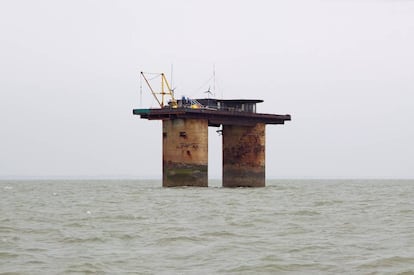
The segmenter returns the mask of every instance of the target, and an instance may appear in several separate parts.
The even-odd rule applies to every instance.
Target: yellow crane
[[[146,75],[155,75],[152,73],[147,73],[141,72],[141,75],[143,79],[144,79],[152,94],[160,106],[160,108],[163,108],[167,106],[171,106],[173,108],[177,108],[178,106],[177,101],[174,96],[174,92],[168,82],[166,78],[164,73],[155,73],[156,77],[160,77],[161,78],[161,82],[160,91],[155,91]]]

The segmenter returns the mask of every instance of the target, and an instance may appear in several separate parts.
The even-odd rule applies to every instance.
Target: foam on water
[[[79,273],[186,273],[209,274],[213,273],[262,274],[290,272],[295,273],[394,273],[414,272],[414,181],[284,181],[268,181],[268,187],[255,189],[232,189],[220,188],[220,182],[212,182],[213,188],[161,188],[160,181],[0,181],[0,273],[32,274]]]

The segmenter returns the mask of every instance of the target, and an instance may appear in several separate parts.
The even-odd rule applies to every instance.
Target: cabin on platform
[[[183,97],[183,98],[177,101],[178,107],[184,108],[199,105],[199,107],[216,110],[234,112],[239,112],[256,113],[257,108],[256,107],[257,102],[262,104],[263,100],[251,99],[230,99],[230,100],[206,98],[202,99],[191,99]]]

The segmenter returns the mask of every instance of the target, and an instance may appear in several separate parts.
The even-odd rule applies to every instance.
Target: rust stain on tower
[[[223,187],[265,187],[265,123],[258,123],[253,126],[223,125]]]
[[[190,186],[208,187],[208,126],[218,127],[223,126],[221,131],[223,142],[223,187],[265,187],[265,130],[266,124],[283,124],[291,119],[291,115],[264,114],[256,112],[256,104],[264,101],[262,100],[240,99],[228,100],[208,98],[198,99],[190,99],[184,97],[180,100],[176,100],[172,90],[164,75],[160,73],[161,79],[161,91],[155,92],[144,73],[141,74],[161,108],[145,109],[134,109],[133,114],[147,120],[162,120],[163,152],[163,187]]]

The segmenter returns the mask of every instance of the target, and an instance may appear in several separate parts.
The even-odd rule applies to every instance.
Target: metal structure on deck
[[[141,76],[144,80],[148,86],[151,92],[158,104],[159,104],[160,108],[164,108],[166,100],[165,99],[169,97],[170,99],[169,104],[172,108],[177,106],[177,102],[174,97],[174,92],[168,82],[166,78],[164,73],[147,73],[141,72]],[[160,88],[161,87],[160,91],[155,91],[149,80],[147,76],[147,74],[153,75],[160,76],[161,82]],[[161,99],[158,97],[161,96]]]

